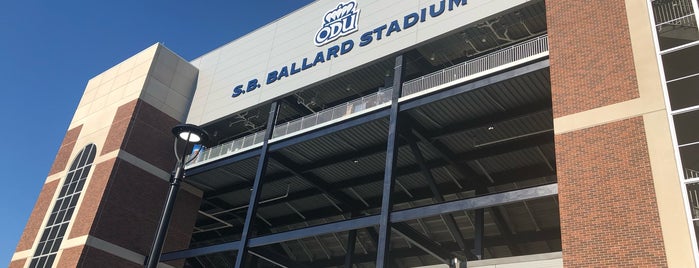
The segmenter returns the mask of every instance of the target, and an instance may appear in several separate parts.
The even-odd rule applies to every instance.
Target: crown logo
[[[323,22],[315,37],[314,42],[316,46],[322,46],[335,40],[342,36],[348,35],[358,30],[357,26],[358,22],[359,11],[357,8],[357,3],[354,1],[350,1],[346,3],[342,2],[338,4],[336,8],[328,11],[323,17]]]

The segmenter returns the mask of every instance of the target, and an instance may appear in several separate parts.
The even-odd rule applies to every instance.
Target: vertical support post
[[[257,206],[261,193],[262,179],[266,171],[269,156],[268,151],[268,142],[272,136],[274,125],[278,115],[280,103],[276,101],[272,103],[269,114],[260,156],[257,168],[250,199],[246,215],[245,222],[242,233],[236,259],[235,268],[240,268],[244,266],[247,260],[249,239],[253,222],[257,212]]]
[[[393,173],[397,159],[398,118],[399,106],[398,100],[400,97],[402,89],[402,82],[404,59],[403,55],[398,55],[395,60],[392,102],[390,109],[387,146],[386,155],[386,160],[383,184],[381,211],[379,225],[379,233],[377,251],[376,268],[389,267],[390,258],[389,252],[391,229],[391,223],[390,214],[393,204],[392,193],[394,188],[395,180]]]
[[[484,223],[484,208],[475,210],[474,232],[474,236],[473,255],[479,260],[483,259],[483,253]]]
[[[483,245],[484,233],[484,217],[485,209],[475,209],[474,230],[474,244],[473,253],[479,261],[484,258],[484,249]],[[478,196],[479,195],[485,194],[489,191],[485,186],[477,185],[474,193]]]
[[[349,231],[347,245],[347,254],[346,252],[344,267],[347,268],[351,268],[353,265],[353,257],[355,249],[357,234],[357,230],[355,229]]]

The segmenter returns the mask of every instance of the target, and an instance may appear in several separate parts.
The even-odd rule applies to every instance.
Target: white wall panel
[[[314,37],[321,26],[326,12],[336,7],[341,1],[333,0],[315,1],[315,2],[192,61],[200,69],[197,87],[187,120],[189,123],[203,124],[288,94],[319,81],[413,46],[419,43],[444,34],[528,1],[530,0],[467,0],[466,6],[459,6],[449,11],[449,1],[444,1],[445,11],[437,17],[430,17],[429,10],[430,4],[439,6],[440,0],[404,1],[400,0],[384,0],[380,1],[356,0],[359,12],[358,31],[320,47],[315,46]],[[304,58],[312,62],[318,52],[322,52],[326,56],[328,48],[342,43],[348,40],[354,41],[354,47],[350,52],[269,84],[266,83],[268,73],[280,70],[284,67],[291,68],[292,64],[301,65]],[[362,34],[372,31],[380,26],[389,24],[395,20],[399,22],[402,30],[387,37],[384,29],[382,40],[376,40],[376,34],[370,45],[359,47]],[[420,22],[408,29],[403,29],[403,21],[405,16],[414,12],[420,14],[423,8],[427,8],[427,16],[424,22]],[[240,84],[246,89],[248,81],[257,78],[261,87],[237,97],[232,97],[233,89]]]

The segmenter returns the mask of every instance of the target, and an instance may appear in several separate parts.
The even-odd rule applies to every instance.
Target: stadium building
[[[9,267],[142,267],[151,249],[175,163],[173,127],[183,122],[203,127],[211,137],[207,143],[184,149],[192,154],[186,158],[186,175],[176,200],[159,267],[695,267],[698,261],[696,229],[699,209],[699,34],[697,27],[698,0],[553,1],[531,0],[431,0],[409,1],[321,0],[308,5],[194,60],[185,60],[158,43],[89,80]]]

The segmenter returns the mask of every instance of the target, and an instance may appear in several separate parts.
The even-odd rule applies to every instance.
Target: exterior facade
[[[505,0],[316,1],[190,62],[157,43],[89,81],[9,267],[141,267],[148,255],[164,200],[171,169],[175,166],[171,128],[183,122],[202,126],[214,140],[192,149],[161,258],[161,267],[691,267],[699,263],[696,232],[699,202],[699,164],[696,150],[699,131],[694,127],[699,108],[699,31],[697,27],[698,0],[648,0],[582,1]]]

